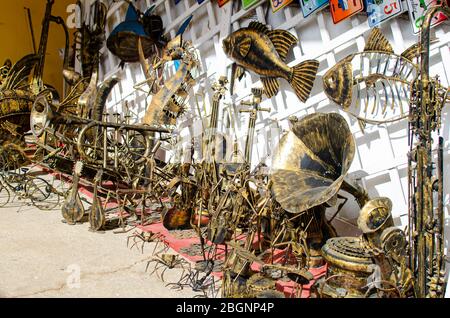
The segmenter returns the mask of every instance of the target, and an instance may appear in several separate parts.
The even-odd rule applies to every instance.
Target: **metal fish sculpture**
[[[407,117],[410,94],[410,86],[418,73],[418,66],[413,61],[418,54],[418,44],[412,46],[399,55],[395,54],[390,43],[378,28],[374,28],[369,37],[363,52],[352,54],[340,61],[325,74],[323,78],[324,91],[329,98],[358,120],[363,131],[366,123],[377,124],[397,121]]]
[[[279,87],[279,83],[278,78],[283,78],[290,83],[299,99],[304,102],[308,99],[318,70],[319,62],[315,60],[307,60],[293,67],[289,67],[286,63],[286,58],[292,45],[298,42],[297,38],[287,31],[283,30],[269,30],[267,26],[258,22],[252,21],[247,28],[239,29],[223,40],[223,47],[224,51],[236,64],[238,69],[236,74],[243,74],[244,69],[250,70],[260,75],[266,96],[270,98],[278,93]]]

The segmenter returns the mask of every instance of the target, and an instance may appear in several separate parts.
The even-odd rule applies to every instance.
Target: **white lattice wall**
[[[295,46],[288,57],[288,61],[291,66],[307,59],[316,59],[320,61],[320,69],[310,98],[305,105],[299,102],[290,87],[282,80],[281,91],[276,97],[264,101],[262,106],[271,108],[271,113],[261,113],[258,118],[252,162],[253,166],[264,159],[270,165],[270,155],[279,137],[276,126],[288,129],[287,118],[292,115],[301,116],[316,112],[338,112],[346,118],[355,137],[357,148],[350,176],[359,180],[368,189],[370,196],[389,196],[393,202],[393,213],[396,225],[405,227],[407,223],[407,120],[388,125],[370,126],[362,133],[356,121],[327,99],[323,91],[321,78],[327,69],[349,54],[363,50],[370,29],[365,14],[358,15],[337,25],[333,24],[328,8],[305,19],[298,7],[290,7],[273,14],[267,1],[249,11],[241,10],[240,1],[232,1],[219,9],[215,1],[207,0],[200,5],[194,0],[183,0],[176,7],[173,0],[141,0],[136,2],[136,6],[143,11],[153,4],[157,6],[156,12],[162,16],[167,32],[173,37],[181,22],[190,15],[194,15],[193,22],[183,37],[193,42],[201,55],[202,69],[200,79],[194,90],[198,98],[204,93],[207,107],[211,97],[210,84],[221,75],[229,74],[231,62],[223,53],[221,42],[230,32],[246,26],[250,20],[256,19],[275,28],[288,30],[300,39],[299,45]],[[114,74],[120,75],[121,82],[114,90],[108,102],[108,109],[119,111],[126,100],[138,118],[142,116],[149,101],[146,94],[133,88],[134,84],[145,80],[139,64],[127,64],[123,71],[118,68],[119,60],[104,48],[102,63],[102,78],[106,79]],[[450,84],[450,27],[445,24],[434,28],[432,34],[441,40],[432,46],[430,62],[431,74],[439,74],[443,85]],[[391,42],[395,52],[400,53],[418,40],[413,33],[408,16],[405,14],[381,24],[381,30]],[[450,112],[446,108],[443,113],[443,123],[442,132],[445,139],[445,201],[447,218],[445,224],[447,243],[450,236],[450,227],[448,215],[450,163],[448,159],[450,152]],[[226,96],[225,105],[236,105],[248,95],[251,87],[260,86],[257,77],[248,73],[243,81],[237,84],[234,96]],[[187,137],[186,144],[190,143],[189,135],[202,129],[192,93],[191,104],[192,111],[179,123],[183,135]],[[107,34],[124,18],[127,6],[123,1],[110,5]],[[357,205],[349,201],[339,216],[348,224],[355,224],[358,213]],[[237,119],[235,129],[242,146],[245,138],[248,116],[234,114]],[[340,234],[346,234],[351,227],[339,226]],[[408,8],[405,2],[402,8]]]

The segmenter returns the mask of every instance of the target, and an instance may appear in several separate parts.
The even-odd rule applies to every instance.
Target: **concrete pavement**
[[[0,208],[0,297],[167,297],[191,297],[198,295],[188,288],[178,292],[165,286],[167,282],[176,282],[182,273],[180,269],[167,270],[164,276],[166,283],[144,271],[150,257],[155,243],[146,243],[143,254],[135,248],[131,251],[127,246],[127,238],[130,233],[114,234],[111,230],[102,234],[90,232],[88,223],[71,226],[61,222],[62,218],[59,210],[45,212],[26,205],[18,211],[17,207]]]

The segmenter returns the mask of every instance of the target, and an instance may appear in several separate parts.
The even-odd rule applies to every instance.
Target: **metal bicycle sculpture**
[[[64,193],[60,191],[49,181],[41,177],[36,176],[29,172],[29,168],[21,168],[19,172],[8,172],[0,174],[0,207],[5,207],[7,204],[12,203],[17,199],[21,201],[29,200],[30,204],[42,210],[52,210],[60,204],[60,200],[64,197]]]

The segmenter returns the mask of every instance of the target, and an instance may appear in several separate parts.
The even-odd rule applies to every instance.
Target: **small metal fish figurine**
[[[416,44],[407,49],[400,56],[394,53],[391,45],[378,28],[374,28],[369,37],[363,52],[352,54],[346,57],[326,72],[323,78],[324,91],[328,97],[350,114],[358,119],[362,130],[366,123],[376,124],[396,121],[406,117],[408,109],[410,93],[409,87],[418,73],[418,67],[413,61],[419,55],[418,45]]]
[[[308,99],[318,70],[319,62],[315,60],[307,60],[291,68],[285,63],[290,47],[298,42],[297,38],[287,31],[283,30],[274,30],[270,31],[267,26],[258,22],[252,21],[247,28],[239,29],[223,40],[223,48],[225,52],[236,64],[236,74],[242,78],[244,70],[251,70],[260,76],[263,84],[266,96],[270,98],[276,95],[279,89],[279,83],[278,78],[283,78],[290,83],[299,99],[304,102]]]

